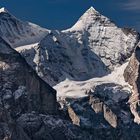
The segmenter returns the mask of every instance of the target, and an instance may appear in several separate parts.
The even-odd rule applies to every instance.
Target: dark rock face
[[[68,121],[60,119],[58,116],[43,115],[41,114],[39,115],[32,113],[28,114],[24,114],[17,120],[17,124],[19,124],[30,137],[31,138],[34,140],[41,140],[39,139],[48,140],[59,140],[57,139],[66,140],[71,140],[75,139],[79,140],[81,139],[86,140],[86,138],[90,139],[90,136],[87,135],[87,133],[83,133],[77,126],[75,126]]]
[[[37,75],[21,56],[19,53],[14,50],[0,37],[0,140],[59,140],[57,139],[64,140],[80,140],[93,139],[87,132],[85,132],[78,127],[73,125],[70,121],[63,119],[63,121],[59,115],[58,117],[58,105],[56,99],[56,91],[47,84],[41,79]]]
[[[34,111],[42,113],[48,113],[53,114],[57,112],[56,91],[53,89],[41,79],[37,76],[37,75],[21,56],[21,55],[14,50],[1,38],[0,39],[0,122],[3,122],[7,124],[9,129],[9,124],[13,123],[19,116],[23,113]],[[25,132],[25,134],[24,135],[24,131],[17,126],[14,130],[18,129],[22,131],[23,134],[21,134],[23,138],[20,136],[17,138],[20,139],[28,139]],[[11,138],[13,139],[15,140],[15,138]]]
[[[89,96],[81,99],[76,99],[76,101],[72,101],[69,108],[70,116],[73,120],[75,124],[80,125],[82,124],[82,119],[85,121],[83,121],[84,125],[88,125],[88,123],[83,118],[87,118],[88,121],[89,119],[89,125],[92,125],[91,122],[91,121],[95,120],[95,122],[93,124],[94,126],[96,121],[97,124],[97,122],[102,123],[102,120],[104,120],[104,124],[106,120],[106,122],[113,127],[116,128],[120,125],[124,124],[125,125],[131,122],[132,117],[129,109],[129,105],[127,104],[126,104],[129,99],[130,94],[129,92],[124,90],[122,86],[113,84],[114,83],[111,83],[107,84],[103,84],[96,87],[94,92],[89,94]],[[73,117],[72,115],[74,111],[75,115]],[[99,117],[100,119],[102,115],[102,119],[100,121]],[[87,114],[86,115],[86,116],[83,115]],[[90,118],[91,116],[91,120]]]
[[[131,106],[131,110],[133,114],[135,117],[134,121],[138,123],[140,123],[140,107],[139,103],[140,97],[140,83],[139,85],[140,81],[140,52],[139,43],[134,53],[131,58],[129,63],[126,69],[125,68],[124,77],[126,81],[127,82],[131,85],[133,89],[133,93],[129,101]]]
[[[3,98],[4,104],[6,104],[8,108],[11,104],[23,101],[24,102],[25,101],[26,102],[21,106],[27,111],[37,111],[45,113],[56,113],[57,109],[56,96],[56,91],[47,84],[41,79],[38,76],[26,62],[17,52],[10,48],[10,46],[0,38],[0,72],[1,82],[0,80],[1,85],[0,89],[1,95]],[[28,101],[30,103],[26,103]],[[25,104],[25,109],[24,107]]]
[[[131,111],[130,104],[129,106],[128,101],[129,99],[131,95],[132,94],[127,91],[121,86],[113,83],[107,83],[109,84],[104,84],[100,85],[95,88],[94,92],[89,93],[88,97],[84,97],[79,99],[65,99],[69,102],[70,106],[68,108],[68,112],[70,117],[74,124],[78,125],[79,126],[83,129],[88,131],[94,136],[95,140],[104,140],[102,139],[118,140],[122,139],[123,140],[128,139],[128,140],[133,138],[137,140],[139,138],[139,134],[138,130],[140,130],[140,129],[139,125],[135,124],[133,115]]]
[[[63,119],[63,120],[58,116],[45,115],[41,114],[31,113],[25,113],[27,114],[22,114],[16,121],[16,123],[12,124],[11,124],[10,128],[8,127],[10,126],[5,123],[0,123],[0,139],[5,140],[7,137],[8,139],[9,140],[60,140],[58,139],[63,140],[92,140],[93,138],[89,133],[85,132],[78,127],[74,125],[69,121]]]

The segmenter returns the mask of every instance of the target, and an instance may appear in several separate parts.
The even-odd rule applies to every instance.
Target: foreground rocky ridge
[[[7,139],[10,140],[54,140],[61,139],[63,140],[68,139],[72,140],[73,139],[82,139],[86,140],[86,138],[91,139],[87,132],[85,132],[79,128],[75,126],[69,121],[59,115],[58,104],[56,100],[56,91],[52,88],[40,78],[37,75],[34,70],[30,67],[22,56],[17,52],[11,48],[9,44],[5,42],[1,37],[0,40],[0,139],[3,140]]]
[[[1,38],[0,39],[0,64],[1,88],[0,86],[2,94],[4,97],[2,97],[6,99],[11,97],[12,99],[13,93],[15,97],[13,98],[18,99],[23,93],[25,97],[27,93],[28,94],[27,99],[31,100],[31,103],[26,110],[32,110],[47,113],[55,113],[57,110],[56,95],[56,91],[47,84],[40,78],[37,75],[27,63],[20,55],[19,53],[18,53],[14,50]],[[16,113],[14,114],[19,114],[20,112],[20,111]],[[9,107],[8,103],[7,106],[8,107]],[[17,108],[16,105],[15,108]],[[52,102],[49,101],[51,100]],[[30,105],[30,109],[29,107]]]

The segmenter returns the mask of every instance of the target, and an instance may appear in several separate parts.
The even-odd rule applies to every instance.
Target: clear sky
[[[4,7],[8,10],[14,15],[22,20],[26,20],[37,24],[43,27],[45,27],[49,29],[57,29],[61,30],[62,29],[66,29],[72,26],[78,19],[88,8],[92,6],[98,11],[102,14],[112,19],[118,26],[125,27],[133,27],[139,31],[140,31],[140,0],[0,0],[0,7]]]

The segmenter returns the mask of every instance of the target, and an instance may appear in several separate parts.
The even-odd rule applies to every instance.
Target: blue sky
[[[92,6],[102,14],[112,19],[118,26],[125,27],[133,27],[139,31],[140,31],[140,0],[0,0],[0,7],[5,7],[10,12],[17,17],[23,20],[31,21],[32,22],[38,24],[43,27],[45,27],[49,29],[57,29],[61,30],[62,29],[66,29],[72,26],[78,19],[88,8]]]

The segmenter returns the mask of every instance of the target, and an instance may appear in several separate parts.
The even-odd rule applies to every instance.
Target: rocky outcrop
[[[17,122],[11,125],[10,126],[5,123],[0,123],[0,139],[5,140],[47,140],[59,140],[57,139],[66,140],[75,140],[73,139],[80,140],[92,140],[93,138],[89,133],[85,132],[78,127],[74,125],[70,122],[66,120],[62,119],[58,116],[45,115],[41,114],[31,113],[25,113],[27,114],[23,114],[15,121]]]
[[[128,82],[132,87],[132,94],[130,99],[129,102],[131,106],[131,110],[133,114],[135,117],[134,121],[138,123],[140,123],[140,111],[139,113],[140,107],[139,103],[140,97],[140,75],[139,77],[140,73],[140,48],[139,43],[135,51],[130,59],[130,61],[126,69],[125,68],[124,77],[127,83]]]
[[[69,121],[63,120],[56,116],[43,115],[29,114],[23,114],[17,121],[17,125],[18,123],[20,127],[21,126],[28,135],[29,136],[34,140],[38,140],[42,139],[47,140],[59,140],[57,139],[66,140],[71,140],[75,139],[80,140],[84,140],[88,139],[90,140],[92,137],[85,132],[85,133],[82,131],[76,126],[75,126],[71,123]]]
[[[139,135],[137,132],[140,128],[134,121],[133,119],[133,115],[131,111],[131,108],[128,102],[130,97],[131,97],[131,92],[129,92],[123,87],[119,85],[117,85],[113,83],[110,83],[106,84],[98,85],[92,93],[91,91],[87,97],[85,97],[77,99],[65,98],[69,105],[70,104],[68,108],[68,112],[70,117],[74,124],[78,125],[79,126],[83,129],[88,131],[93,135],[95,139],[102,139],[100,140],[107,138],[107,139],[116,140],[122,139],[123,140],[128,139],[132,139],[134,136],[134,139],[138,139]],[[132,131],[136,132],[131,135],[130,133],[134,132]]]
[[[127,103],[128,99],[129,101],[130,92],[126,91],[122,86],[111,83],[107,83],[109,84],[103,84],[96,87],[93,93],[89,93],[88,97],[84,97],[80,99],[75,99],[75,101],[71,101],[70,104],[70,109],[68,109],[70,116],[74,122],[75,124],[85,126],[83,125],[88,125],[88,124],[92,126],[93,123],[93,127],[98,121],[98,123],[102,123],[103,122],[99,119],[102,115],[102,120],[106,121],[109,125],[115,128],[116,128],[123,124],[124,125],[131,123],[132,119],[131,113],[129,109],[129,105]],[[86,119],[90,121],[88,121],[86,123]],[[91,120],[90,118],[91,116]],[[97,121],[96,119],[97,117]]]

